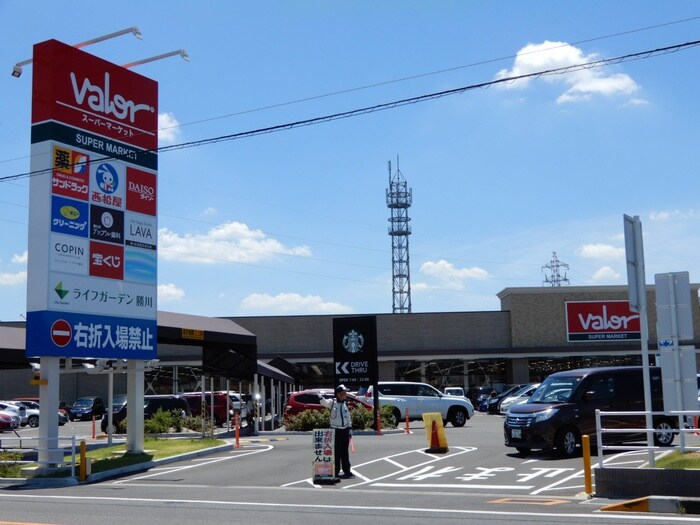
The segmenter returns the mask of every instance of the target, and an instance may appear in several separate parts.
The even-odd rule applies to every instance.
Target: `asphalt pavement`
[[[545,453],[523,457],[503,445],[503,417],[478,413],[462,428],[446,427],[449,451],[443,454],[428,454],[428,438],[421,424],[411,423],[411,432],[354,435],[355,453],[350,455],[356,477],[333,485],[314,485],[312,477],[312,437],[307,434],[268,433],[255,437],[242,437],[240,448],[231,447],[218,453],[153,468],[148,471],[83,486],[46,489],[0,490],[0,522],[55,524],[122,523],[155,525],[162,523],[247,523],[251,521],[314,524],[333,522],[382,524],[407,523],[577,523],[697,523],[697,516],[663,515],[600,512],[600,507],[612,503],[585,494],[582,458],[559,459]],[[632,470],[644,464],[647,453],[606,454],[605,463],[623,464]]]

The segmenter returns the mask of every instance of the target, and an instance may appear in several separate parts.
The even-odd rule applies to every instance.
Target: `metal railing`
[[[605,450],[646,450],[650,451],[657,450],[679,450],[683,451],[690,450],[700,450],[700,444],[689,446],[686,442],[686,435],[699,433],[700,429],[690,426],[695,418],[700,417],[700,410],[686,411],[602,411],[597,408],[595,412],[596,424],[596,441],[599,467],[604,468],[603,456]],[[602,418],[607,417],[644,417],[649,413],[653,416],[664,416],[668,419],[677,420],[677,427],[666,431],[679,435],[680,445],[658,446],[653,444],[653,436],[665,431],[652,428],[639,427],[617,428],[607,428],[602,426]],[[603,434],[647,434],[647,445],[603,444]]]
[[[75,477],[76,465],[76,450],[78,446],[76,443],[76,435],[65,437],[24,437],[20,436],[12,437],[4,437],[0,438],[0,451],[13,451],[22,452],[35,451],[37,455],[37,460],[25,462],[30,464],[49,465],[58,465],[62,466],[68,464],[71,469],[71,477]],[[70,441],[70,446],[63,448],[58,447],[56,448],[40,447],[40,442],[54,442],[58,445],[58,441]],[[62,461],[50,460],[40,460],[39,457],[42,452],[61,454]],[[70,462],[65,462],[66,452],[70,452]],[[37,446],[25,446],[34,442]]]

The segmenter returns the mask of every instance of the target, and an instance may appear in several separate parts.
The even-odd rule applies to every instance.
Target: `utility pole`
[[[570,282],[565,272],[562,276],[561,269],[569,270],[569,265],[560,261],[557,256],[556,252],[552,252],[552,257],[549,263],[543,266],[542,265],[542,270],[548,270],[551,275],[545,275],[543,286],[561,287],[564,284],[569,286]]]

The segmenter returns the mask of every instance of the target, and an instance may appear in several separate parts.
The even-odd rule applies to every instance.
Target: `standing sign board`
[[[640,317],[638,313],[631,311],[629,301],[568,301],[566,305],[567,342],[618,341],[638,341],[641,337]]]
[[[376,316],[362,316],[360,317],[341,317],[333,319],[334,381],[335,385],[341,384],[356,388],[376,383],[378,374],[377,355]]]
[[[313,429],[313,436],[312,469],[312,475],[315,481],[333,479],[335,476],[335,460],[334,451],[335,433],[334,429]]]
[[[50,40],[34,46],[31,148],[30,214],[27,301],[27,356],[95,357],[131,359],[151,359],[156,357],[157,305],[157,125],[158,87],[155,81],[55,40]]]

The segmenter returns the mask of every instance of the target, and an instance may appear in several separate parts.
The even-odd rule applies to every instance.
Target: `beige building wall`
[[[501,300],[501,309],[511,313],[512,340],[513,347],[559,347],[563,346],[580,347],[584,343],[568,343],[567,339],[565,302],[570,301],[587,301],[628,300],[627,286],[568,287],[506,288],[497,295]],[[657,341],[656,332],[655,286],[647,286],[647,295],[649,330],[649,343],[655,345]],[[700,335],[700,309],[698,303],[698,292],[700,284],[691,284],[691,307],[695,337],[697,343]],[[611,342],[585,342],[586,347],[599,346],[608,349],[616,344]]]

